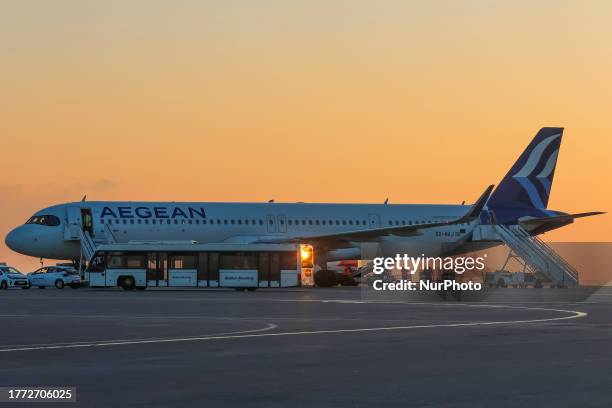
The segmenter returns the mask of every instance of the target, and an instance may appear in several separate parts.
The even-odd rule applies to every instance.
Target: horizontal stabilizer
[[[597,215],[605,214],[605,212],[587,212],[583,213],[571,214],[566,214],[557,216],[537,218],[531,218],[520,222],[527,225],[532,224],[562,223],[571,223],[574,219],[579,218],[592,216]]]

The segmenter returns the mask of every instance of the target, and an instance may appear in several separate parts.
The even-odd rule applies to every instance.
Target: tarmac
[[[34,289],[0,291],[0,386],[76,387],[76,406],[177,406],[353,407],[386,406],[511,407],[612,406],[612,289],[589,290],[578,296],[570,289],[503,289],[475,302],[452,299],[388,299],[365,296],[359,288],[314,288],[272,289],[243,292],[228,290],[152,290],[128,292],[114,289]]]

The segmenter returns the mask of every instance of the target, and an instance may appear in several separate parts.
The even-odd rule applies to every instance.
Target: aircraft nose
[[[23,253],[24,240],[23,233],[20,229],[20,227],[18,227],[9,232],[5,238],[5,244],[12,250],[16,252]]]

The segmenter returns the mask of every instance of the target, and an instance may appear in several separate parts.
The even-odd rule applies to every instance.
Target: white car
[[[48,267],[43,267],[27,275],[30,286],[36,286],[40,288],[44,288],[48,286],[54,286],[58,289],[63,289],[66,285],[76,289],[84,284],[77,270],[71,267],[61,266],[50,266]]]
[[[0,265],[0,289],[6,289],[16,287],[20,287],[26,289],[30,287],[27,276],[26,276],[13,267],[2,265]]]

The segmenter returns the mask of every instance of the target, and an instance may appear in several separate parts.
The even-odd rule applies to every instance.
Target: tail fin
[[[563,132],[563,128],[547,128],[540,130],[494,191],[488,203],[488,208],[538,208],[543,209],[547,207],[552,183]]]

